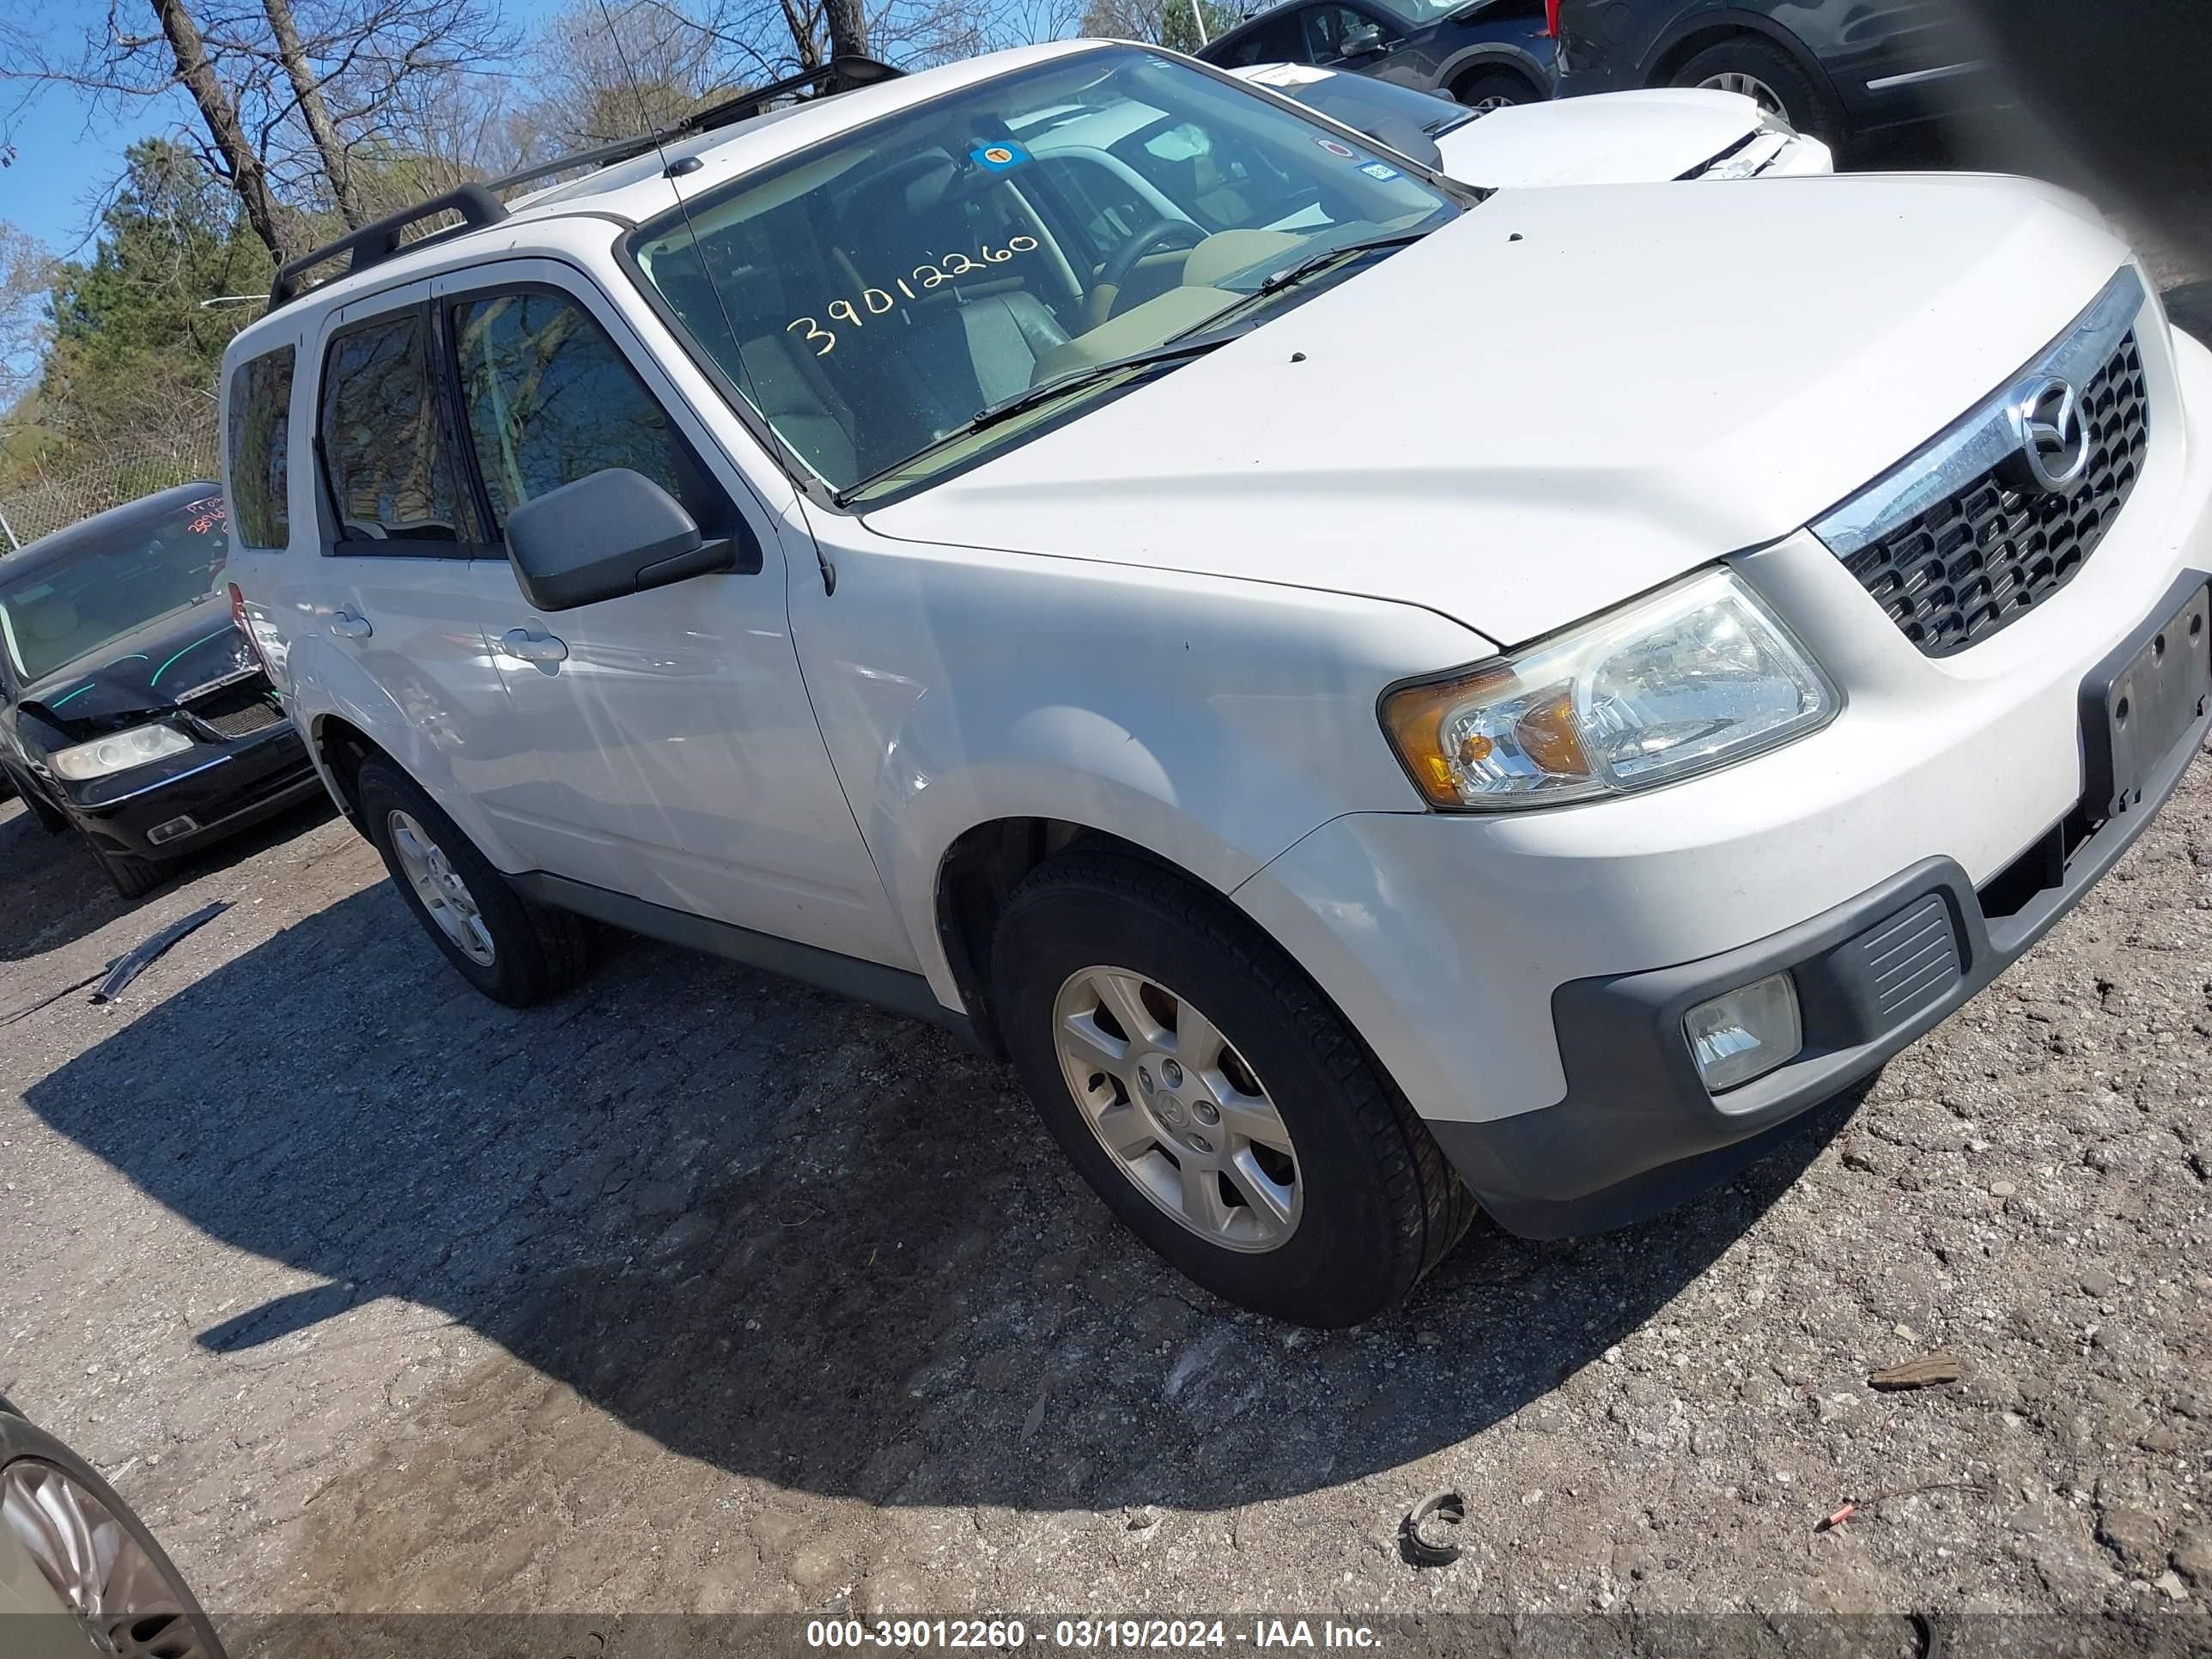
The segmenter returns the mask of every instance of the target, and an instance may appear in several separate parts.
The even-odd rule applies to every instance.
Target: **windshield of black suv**
[[[122,514],[117,522],[60,532],[58,547],[34,545],[24,554],[0,559],[0,635],[17,676],[28,684],[147,624],[212,598],[228,549],[223,499],[210,487],[210,493],[166,510]]]
[[[738,392],[828,489],[906,488],[1173,363],[1099,374],[1097,368],[1201,332],[1234,307],[1241,325],[1327,272],[1316,256],[1353,244],[1395,241],[1443,223],[1462,210],[1453,186],[1437,186],[1403,162],[1243,87],[1179,61],[1135,47],[1103,48],[998,77],[855,129],[690,205],[636,234],[631,246],[645,278]],[[976,416],[1044,384],[1066,379],[1067,396],[1024,408],[1018,417],[977,423]],[[1255,301],[1270,276],[1310,264],[1314,275]]]

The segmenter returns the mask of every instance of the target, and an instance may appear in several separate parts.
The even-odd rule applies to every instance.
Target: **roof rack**
[[[699,109],[667,129],[594,147],[506,174],[483,184],[466,184],[362,227],[280,267],[272,284],[268,308],[273,311],[301,294],[299,279],[310,269],[349,252],[349,275],[396,256],[404,246],[400,236],[409,227],[449,212],[459,212],[464,222],[420,240],[496,223],[510,216],[498,193],[562,173],[604,167],[651,152],[671,139],[717,130],[757,115],[771,102],[821,83],[819,97],[902,76],[904,71],[872,58],[846,53],[813,68]]]

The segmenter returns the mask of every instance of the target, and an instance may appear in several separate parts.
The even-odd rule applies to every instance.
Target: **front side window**
[[[319,430],[327,482],[340,523],[339,541],[345,552],[437,552],[441,544],[450,553],[466,541],[452,449],[433,375],[428,317],[422,310],[410,308],[349,328],[332,341],[325,363]],[[403,544],[380,550],[382,542]]]
[[[514,507],[562,485],[609,467],[635,471],[659,485],[702,523],[713,519],[699,466],[663,411],[599,325],[570,300],[536,289],[458,301],[453,307],[453,339],[470,440],[499,531]]]
[[[708,196],[635,234],[629,245],[641,277],[742,400],[841,501],[878,500],[1034,433],[1047,421],[1139,382],[1105,366],[1220,329],[1256,325],[1335,270],[1449,221],[1467,198],[1242,84],[1144,48],[1113,46],[1000,76],[859,127]],[[1030,391],[1063,380],[1087,386],[1032,406]],[[1261,285],[1297,267],[1296,281]]]
[[[227,472],[232,499],[236,506],[235,532],[242,546],[259,550],[282,550],[289,544],[289,422],[295,350],[289,345],[248,360],[234,371],[230,383],[227,443]]]
[[[1301,14],[1307,45],[1304,60],[1312,63],[1330,63],[1345,56],[1345,41],[1361,29],[1372,26],[1374,20],[1359,12],[1345,6],[1325,4],[1309,7]]]
[[[142,628],[216,599],[228,550],[228,529],[222,497],[210,484],[185,499],[155,498],[158,505],[137,504],[111,512],[36,544],[29,556],[0,560],[0,636],[18,679],[32,684]]]

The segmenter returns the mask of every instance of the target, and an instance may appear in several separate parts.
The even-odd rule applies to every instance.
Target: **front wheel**
[[[1452,87],[1453,98],[1480,115],[1535,101],[1538,96],[1525,80],[1508,71],[1492,70],[1474,73]]]
[[[1066,856],[1035,871],[1011,896],[994,937],[993,976],[999,1017],[1016,1066],[1048,1128],[1108,1206],[1153,1249],[1209,1291],[1255,1312],[1324,1328],[1356,1324],[1395,1307],[1467,1229],[1474,1206],[1424,1127],[1335,1010],[1281,951],[1223,901],[1168,871],[1124,855],[1100,853]]]
[[[160,862],[131,853],[112,849],[88,836],[85,839],[95,863],[119,896],[134,901],[147,896],[167,878],[169,870]]]
[[[1844,142],[1845,122],[1832,95],[1784,49],[1766,40],[1747,36],[1724,40],[1694,55],[1681,65],[1674,76],[1674,86],[1731,92],[1750,98],[1765,112],[1780,116],[1796,130],[1838,146]]]
[[[578,917],[526,903],[424,791],[386,760],[373,757],[360,768],[357,793],[363,823],[405,903],[453,967],[482,994],[514,1007],[530,1006],[568,990],[582,978],[586,962],[585,926]]]

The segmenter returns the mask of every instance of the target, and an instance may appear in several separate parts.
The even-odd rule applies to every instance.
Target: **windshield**
[[[1249,302],[1267,277],[1337,246],[1432,228],[1457,215],[1457,200],[1381,154],[1229,81],[1141,48],[1115,46],[997,78],[866,125],[740,182],[639,233],[632,244],[643,276],[757,413],[833,492],[917,459],[896,481],[902,489],[1035,429],[1076,401],[1105,395],[1133,378],[1106,376],[1020,417],[941,446],[982,411],[1039,386],[1203,330],[1212,317]]]
[[[143,626],[212,597],[228,550],[222,498],[210,487],[210,493],[158,513],[126,514],[111,527],[61,532],[68,539],[62,550],[0,559],[0,634],[17,675],[28,684]],[[13,573],[10,563],[30,567]]]

